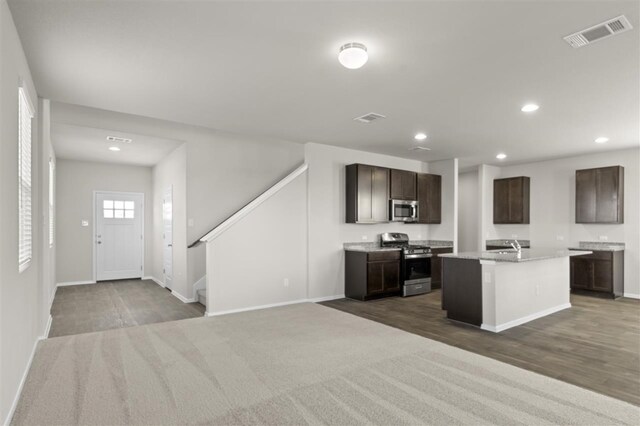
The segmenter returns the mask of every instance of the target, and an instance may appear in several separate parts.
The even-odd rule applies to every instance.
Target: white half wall
[[[482,224],[484,239],[511,238],[515,235],[522,239],[530,239],[532,247],[539,248],[545,247],[564,248],[575,245],[580,241],[599,241],[602,236],[610,242],[624,242],[626,246],[624,261],[624,292],[628,294],[640,294],[640,148],[615,151],[604,151],[600,153],[504,167],[480,166],[484,171],[483,198],[485,204],[485,215]],[[575,224],[575,170],[610,166],[623,165],[625,169],[625,187],[624,224]],[[531,178],[530,189],[530,225],[494,225],[492,212],[493,194],[493,178],[512,176],[527,176]]]
[[[164,225],[163,220],[163,196],[167,187],[172,186],[173,218],[173,272],[172,289],[187,299],[193,298],[192,292],[187,283],[187,245],[186,188],[186,170],[187,158],[185,145],[181,145],[156,165],[152,170],[153,192],[153,225],[150,231],[150,237],[152,236],[153,249],[152,264],[149,269],[153,277],[164,283],[163,263],[164,259],[163,242]]]
[[[309,168],[309,298],[314,299],[344,294],[344,256],[343,243],[364,241],[371,242],[377,241],[379,234],[386,232],[401,232],[409,234],[411,239],[427,239],[430,225],[394,223],[372,224],[346,224],[345,217],[346,196],[345,191],[345,166],[354,163],[361,163],[420,172],[427,172],[427,164],[419,161],[312,143],[307,143],[305,147],[305,159]]]
[[[57,164],[56,219],[57,229],[56,277],[57,283],[88,281],[94,280],[93,272],[94,228],[94,191],[115,191],[145,193],[145,211],[144,224],[145,236],[144,277],[151,269],[153,244],[152,221],[153,213],[152,173],[150,167],[129,166],[105,163],[98,163],[58,159]],[[82,220],[88,220],[88,226],[82,226]],[[105,155],[112,154],[107,151]]]
[[[212,241],[206,244],[207,276],[207,315],[213,315],[263,306],[276,305],[306,300],[308,296],[307,283],[307,173],[303,173]]]

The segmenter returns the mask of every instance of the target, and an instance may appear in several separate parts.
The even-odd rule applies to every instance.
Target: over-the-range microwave
[[[418,201],[396,200],[391,199],[389,203],[389,217],[390,221],[395,222],[416,222],[418,219]]]

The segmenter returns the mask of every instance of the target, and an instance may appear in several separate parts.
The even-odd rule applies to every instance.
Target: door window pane
[[[132,201],[125,201],[124,206],[125,209],[128,210],[134,210],[134,202]]]
[[[104,200],[103,203],[103,208],[106,209],[113,209],[113,200]]]
[[[114,208],[117,209],[124,209],[124,201],[115,201],[114,204]]]
[[[106,218],[113,218],[113,210],[111,209],[105,209],[104,212],[103,217]]]
[[[133,219],[134,217],[134,211],[132,210],[126,210],[124,211],[125,215],[125,218],[128,219]]]
[[[125,218],[124,217],[124,210],[114,210],[115,216],[113,216],[117,219]]]

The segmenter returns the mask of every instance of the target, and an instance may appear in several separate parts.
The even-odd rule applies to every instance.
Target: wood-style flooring
[[[150,280],[123,280],[93,284],[58,287],[51,309],[52,323],[48,337],[54,337],[100,331],[118,328],[198,317],[204,316],[205,307],[199,303],[184,303],[171,294],[171,292]]]
[[[614,300],[578,295],[571,295],[572,308],[551,315],[496,334],[468,325],[448,320],[440,304],[441,291],[437,290],[428,294],[406,298],[395,297],[363,302],[347,299],[332,300],[321,304],[473,352],[635,404],[640,406],[640,301],[626,298]]]

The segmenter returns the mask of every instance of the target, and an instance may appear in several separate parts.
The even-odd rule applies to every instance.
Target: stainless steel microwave
[[[418,201],[396,200],[390,200],[389,215],[390,221],[395,222],[416,222],[418,219]]]

